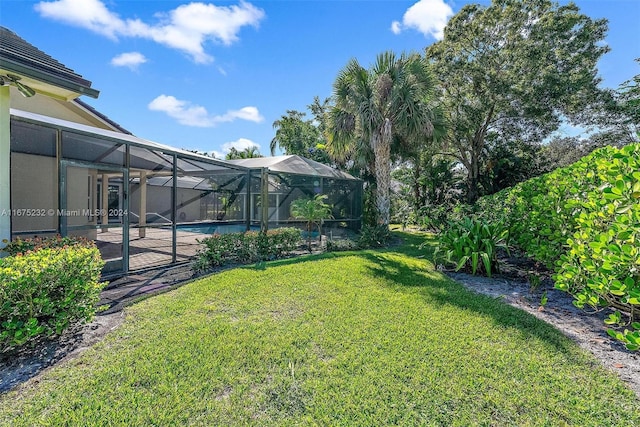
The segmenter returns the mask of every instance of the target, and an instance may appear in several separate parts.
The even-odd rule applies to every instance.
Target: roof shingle
[[[30,77],[41,81],[96,98],[100,92],[91,88],[91,82],[83,78],[82,76],[39,49],[29,43],[7,28],[0,26],[0,68]]]

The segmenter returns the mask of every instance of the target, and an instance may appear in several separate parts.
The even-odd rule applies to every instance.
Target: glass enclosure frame
[[[299,197],[310,197],[321,192],[330,194],[329,204],[340,205],[334,212],[334,219],[326,221],[324,228],[359,230],[361,224],[362,206],[362,181],[276,172],[263,168],[250,168],[159,144],[130,135],[101,129],[12,109],[11,119],[11,211],[41,215],[33,218],[11,218],[11,238],[55,235],[82,235],[96,242],[104,258],[109,254],[110,266],[103,271],[106,276],[186,262],[203,246],[198,241],[209,234],[289,226],[304,227],[304,222],[290,218],[289,209],[292,200]],[[29,170],[31,165],[37,165],[35,170]],[[270,200],[266,205],[260,200]]]

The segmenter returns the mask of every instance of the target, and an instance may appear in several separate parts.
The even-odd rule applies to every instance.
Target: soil
[[[83,351],[99,341],[108,333],[117,328],[124,320],[125,314],[123,311],[95,317],[93,322],[83,325],[78,325],[51,339],[44,339],[34,342],[32,346],[13,353],[0,355],[0,393],[5,392],[18,385],[36,376],[54,365],[75,357]]]
[[[491,278],[470,275],[464,273],[444,272],[450,277],[469,289],[479,293],[502,299],[508,304],[528,312],[554,326],[586,350],[590,352],[608,369],[616,373],[636,394],[640,399],[640,353],[630,352],[620,343],[608,336],[603,320],[610,312],[605,310],[593,313],[578,309],[572,303],[572,297],[565,293],[554,289],[549,271],[539,264],[517,255],[501,259],[502,271]],[[39,341],[32,347],[16,353],[0,355],[0,393],[5,392],[35,377],[55,365],[77,356],[84,350],[100,340],[108,333],[115,329],[124,321],[125,314],[122,310],[96,316],[95,320],[89,324],[77,326],[57,338]],[[176,282],[190,275],[185,271],[190,268],[186,266],[181,269],[174,269],[170,276],[175,276]],[[540,303],[545,291],[548,301],[543,307]],[[538,277],[533,286],[528,282],[533,276]]]

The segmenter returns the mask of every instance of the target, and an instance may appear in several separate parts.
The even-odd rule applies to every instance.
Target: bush
[[[40,336],[48,336],[61,333],[73,323],[80,321],[90,321],[95,314],[96,304],[103,286],[99,281],[101,270],[104,264],[96,247],[87,243],[61,247],[55,247],[55,243],[39,241],[33,250],[0,259],[0,348],[3,352],[25,344]],[[14,247],[27,247],[26,240]]]
[[[205,245],[204,249],[199,251],[193,263],[193,268],[197,271],[205,271],[210,268],[227,264],[239,263],[243,264],[279,258],[296,250],[301,239],[301,230],[294,228],[278,228],[280,229],[269,230],[265,233],[251,231],[244,233],[215,234],[199,241]]]
[[[57,235],[54,237],[37,237],[30,239],[20,239],[19,237],[9,243],[5,240],[2,241],[8,244],[1,250],[11,255],[16,255],[20,253],[24,253],[41,249],[50,248],[62,248],[70,246],[79,246],[89,248],[94,248],[95,246],[94,242],[82,237],[75,237],[71,236],[63,237]]]
[[[388,227],[384,225],[370,226],[365,226],[361,230],[360,236],[357,243],[360,249],[377,248],[386,246],[391,239],[391,233]]]
[[[460,221],[449,222],[447,227],[441,234],[435,252],[436,261],[441,260],[448,264],[454,264],[456,271],[463,269],[471,274],[484,273],[490,278],[493,272],[499,272],[497,253],[498,249],[508,250],[509,230],[501,223],[490,224],[470,217]]]
[[[640,272],[638,266],[640,254],[640,144],[633,144],[620,149],[609,147],[597,150],[574,164],[520,184],[513,188],[482,199],[478,206],[489,216],[499,217],[510,224],[514,239],[529,255],[556,270],[554,278],[557,288],[573,294],[577,308],[611,306],[628,313],[630,324],[636,318],[640,304]],[[612,336],[630,338],[622,340],[631,348],[636,348],[634,332],[623,333],[611,332]]]
[[[347,251],[356,250],[359,248],[358,242],[350,239],[342,239],[338,240],[328,240],[326,243],[326,250],[329,252]]]
[[[467,217],[473,214],[471,206],[464,204],[445,204],[443,205],[425,206],[420,209],[418,215],[417,224],[423,231],[431,231],[437,233],[445,229],[450,221],[457,221]]]

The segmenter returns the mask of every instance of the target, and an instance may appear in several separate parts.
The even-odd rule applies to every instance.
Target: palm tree
[[[319,128],[314,125],[313,120],[305,120],[306,113],[295,110],[287,110],[287,114],[278,119],[273,122],[273,128],[276,132],[270,143],[271,156],[275,155],[275,151],[278,146],[288,155],[297,155],[308,156],[308,152],[310,148],[315,148],[321,141],[321,134]]]
[[[336,160],[343,162],[348,159],[361,168],[370,170],[376,178],[375,201],[379,225],[388,226],[390,217],[391,152],[408,153],[414,151],[416,146],[444,134],[444,122],[441,112],[434,104],[434,81],[427,60],[416,54],[396,56],[392,51],[379,54],[371,70],[365,69],[353,58],[340,72],[334,84],[334,106],[329,113],[327,150]]]
[[[259,152],[259,148],[254,145],[250,145],[252,146],[247,147],[242,150],[238,150],[234,147],[232,147],[225,157],[226,160],[246,159],[251,158],[260,158],[264,156]]]
[[[332,210],[331,206],[325,203],[324,200],[328,198],[328,196],[319,194],[309,199],[305,198],[295,199],[290,206],[290,211],[293,218],[305,220],[307,223],[307,233],[308,249],[311,253],[311,230],[313,225],[316,224],[318,229],[318,238],[321,243],[321,227],[324,219],[332,218],[331,212]]]

